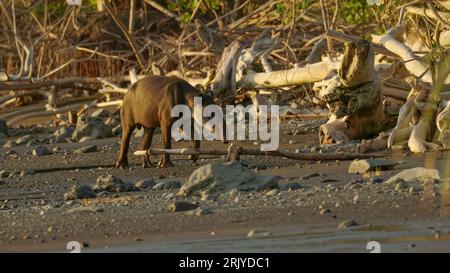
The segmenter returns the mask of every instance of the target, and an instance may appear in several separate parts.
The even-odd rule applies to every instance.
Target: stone
[[[3,148],[7,148],[7,149],[11,148],[15,146],[15,142],[11,140],[8,140],[3,146]]]
[[[3,135],[7,135],[8,133],[8,128],[7,124],[5,120],[1,120],[0,118],[0,133],[5,134]]]
[[[399,164],[397,162],[389,160],[375,159],[365,159],[363,160],[356,160],[352,162],[351,163],[348,170],[348,173],[357,174],[362,174],[370,171],[381,170],[388,170],[392,169]]]
[[[138,181],[134,184],[134,188],[139,189],[137,190],[142,190],[146,189],[155,185],[155,181],[154,180],[150,178],[151,179],[146,179]]]
[[[170,207],[169,210],[172,212],[176,212],[193,210],[197,208],[198,207],[197,205],[187,201],[182,201],[176,200],[178,201],[173,202]]]
[[[97,152],[98,150],[97,145],[92,145],[88,146],[85,146],[81,148],[75,150],[74,153],[78,154],[87,153]]]
[[[17,155],[18,153],[14,150],[8,150],[5,154],[5,156],[13,155]]]
[[[320,175],[319,173],[315,172],[311,173],[310,173],[303,176],[300,178],[303,180],[309,179],[315,177],[319,177]]]
[[[64,194],[64,199],[67,200],[85,199],[90,198],[95,198],[96,196],[91,187],[87,185],[75,186],[75,185],[71,188],[72,189]]]
[[[43,156],[52,154],[52,152],[45,147],[43,146],[37,146],[32,152],[33,156]]]
[[[281,185],[281,189],[286,191],[293,190],[298,190],[302,188],[301,184],[297,182],[290,182],[286,184],[282,186]]]
[[[5,178],[9,176],[10,172],[6,171],[7,170],[4,170],[0,171],[0,178]]]
[[[16,145],[21,145],[26,143],[30,141],[31,139],[32,141],[33,136],[31,135],[25,135],[21,137],[19,137],[16,141]]]
[[[276,195],[280,192],[279,191],[278,189],[272,189],[268,191],[264,194],[266,197],[271,197]]]
[[[53,135],[55,138],[55,143],[58,143],[67,142],[67,138],[68,139],[72,136],[74,129],[73,127],[65,127],[65,126],[56,130]]]
[[[122,134],[122,130],[121,125],[119,125],[115,126],[112,130],[112,135],[114,136],[118,136]]]
[[[403,180],[403,179],[400,178],[396,180],[395,190],[398,191],[402,191],[408,189],[409,187],[408,183]]]
[[[6,182],[2,180],[0,180],[0,186],[6,184]]]
[[[401,179],[407,182],[417,181],[424,182],[422,181],[435,180],[440,180],[440,174],[438,170],[436,169],[425,168],[421,167],[416,167],[418,168],[407,169],[402,171],[396,175],[390,178],[385,182],[388,184],[392,184],[397,182],[397,180]]]
[[[179,196],[198,195],[202,192],[202,194],[216,194],[227,193],[234,190],[243,191],[250,191],[255,190],[257,191],[275,188],[280,177],[276,176],[257,175],[248,169],[244,167],[237,161],[225,163],[211,163],[200,167],[192,173],[187,183],[182,186],[178,194]]]
[[[156,185],[152,187],[154,191],[155,190],[169,190],[179,188],[181,187],[181,185],[180,181],[174,180],[170,180],[172,181],[166,181],[157,183]]]
[[[109,174],[110,175],[103,175],[97,178],[96,184],[94,186],[94,191],[98,192],[102,191],[119,192],[125,192],[133,190],[133,184],[130,182],[125,182],[123,181],[119,178]]]
[[[383,183],[384,179],[381,177],[377,177],[379,176],[370,178],[369,182],[372,184],[378,184]]]
[[[72,135],[72,140],[79,140],[85,137],[89,137],[93,139],[98,139],[110,137],[112,136],[112,128],[104,123],[103,118],[91,116],[85,114],[78,117],[78,118],[74,133]]]
[[[251,230],[247,233],[247,237],[249,238],[258,237],[266,237],[271,235],[271,233],[269,232],[253,229]]]
[[[342,221],[338,226],[339,229],[343,229],[359,225],[354,221],[352,220],[344,220],[346,221]]]

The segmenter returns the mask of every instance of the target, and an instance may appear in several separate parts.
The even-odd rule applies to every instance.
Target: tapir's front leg
[[[171,125],[172,123],[168,121],[164,122],[165,121],[161,122],[162,140],[163,145],[164,149],[171,149]],[[173,166],[173,165],[170,160],[170,155],[166,153],[165,152],[162,156],[161,160],[158,165],[160,166],[158,167],[166,167]]]

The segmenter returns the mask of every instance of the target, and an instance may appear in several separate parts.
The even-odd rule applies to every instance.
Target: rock
[[[74,153],[78,154],[87,153],[97,152],[98,148],[97,150],[97,145],[91,145],[89,146],[85,146],[81,148],[75,150]]]
[[[315,172],[311,173],[310,173],[303,176],[300,178],[303,180],[309,179],[315,177],[319,177],[320,175],[319,173]]]
[[[395,183],[396,183],[395,188],[396,191],[402,191],[408,189],[409,187],[408,183],[404,181],[404,180],[400,178],[401,179],[397,179]]]
[[[169,190],[179,188],[181,187],[181,185],[180,181],[172,180],[170,181],[166,181],[157,183],[154,187],[153,185],[153,190]]]
[[[195,204],[185,201],[174,201],[176,202],[172,203],[169,209],[172,212],[176,212],[192,210],[196,209],[198,206]]]
[[[87,136],[88,137],[84,137],[79,140],[79,143],[84,143],[89,142],[93,140],[94,140],[94,138]]]
[[[144,179],[139,181],[134,184],[134,188],[138,189],[139,190],[143,190],[147,188],[151,187],[155,185],[155,181],[152,179]]]
[[[268,197],[271,197],[276,195],[280,192],[279,191],[278,189],[272,189],[268,191],[264,194],[264,195]]]
[[[105,211],[103,210],[105,209],[93,206],[81,206],[83,207],[78,207],[72,208],[66,211],[65,214],[83,213],[97,213]]]
[[[30,141],[33,137],[32,135],[27,135],[23,136],[17,139],[16,142],[17,145],[21,145],[26,143]]]
[[[104,119],[105,119],[111,116],[111,114],[107,109],[101,108],[95,111],[91,114],[91,117],[98,117]]]
[[[72,136],[72,140],[79,140],[85,137],[89,137],[93,139],[99,139],[113,136],[112,135],[112,128],[104,123],[103,119],[99,117],[91,116],[85,114],[78,117],[78,118],[75,130]]]
[[[2,180],[0,180],[0,185],[2,185],[6,184],[6,182]]]
[[[64,194],[64,199],[67,200],[85,199],[90,198],[95,198],[96,196],[91,187],[87,185],[76,186],[74,185],[70,191]]]
[[[199,207],[194,210],[189,211],[188,214],[189,215],[193,215],[200,216],[208,214],[212,214],[212,211],[210,209],[206,208],[201,208]]]
[[[43,146],[37,146],[32,152],[33,156],[40,156],[49,155],[53,153],[45,147]]]
[[[355,221],[351,220],[344,220],[346,221],[342,221],[338,226],[339,229],[344,229],[350,227],[356,226],[358,225]]]
[[[372,184],[378,184],[383,183],[384,179],[381,177],[374,177],[370,178],[369,182]]]
[[[251,230],[247,233],[247,237],[249,238],[258,237],[266,237],[271,235],[271,233],[269,232],[253,229]]]
[[[5,120],[1,120],[0,118],[0,133],[5,134],[3,135],[7,135],[8,133],[8,129],[7,124]]]
[[[257,163],[251,163],[247,166],[249,169],[264,170],[268,168],[268,165],[265,163],[255,162]]]
[[[53,134],[55,138],[55,143],[58,143],[67,142],[67,139],[71,137],[73,133],[74,129],[73,127],[62,127],[57,130],[56,130],[54,134]]]
[[[381,170],[388,170],[392,169],[399,164],[397,162],[389,160],[373,159],[365,159],[363,160],[356,160],[352,162],[351,163],[348,170],[348,173],[357,174],[362,174],[370,171]]]
[[[5,154],[5,156],[13,155],[17,155],[18,153],[14,150],[8,150]]]
[[[331,210],[329,209],[321,209],[319,213],[322,215],[327,213],[331,213]]]
[[[7,149],[11,148],[15,146],[15,142],[11,140],[8,140],[3,146],[3,148],[7,148]]]
[[[97,196],[98,197],[107,197],[112,195],[112,193],[108,191],[102,191],[98,193]]]
[[[402,171],[396,175],[390,178],[385,182],[388,184],[392,184],[397,182],[397,180],[401,179],[407,182],[417,181],[424,182],[422,181],[433,180],[440,180],[440,175],[438,170],[436,169],[432,169],[420,167],[416,167],[418,168],[407,169]]]
[[[10,172],[6,171],[7,170],[4,170],[0,171],[0,178],[5,178],[9,176]]]
[[[123,181],[119,178],[112,175],[103,175],[99,177],[98,176],[96,183],[93,188],[97,192],[103,191],[118,192],[123,192],[130,191],[134,188],[133,187],[132,183]]]
[[[30,147],[38,145],[40,143],[35,139],[34,138],[30,139],[26,144],[26,147]]]
[[[115,126],[112,130],[113,137],[114,136],[118,136],[122,134],[122,130],[121,125],[119,125]]]
[[[288,184],[282,186],[281,189],[286,191],[291,190],[298,190],[302,188],[301,184],[297,182],[291,182],[287,183]]]
[[[202,192],[202,194],[216,194],[227,193],[233,190],[243,191],[260,190],[268,189],[276,187],[277,185],[278,176],[270,176],[258,175],[252,172],[248,169],[244,167],[237,161],[226,163],[213,163],[205,165],[199,168],[192,173],[187,183],[182,186],[178,194],[182,196],[194,195],[198,195]]]

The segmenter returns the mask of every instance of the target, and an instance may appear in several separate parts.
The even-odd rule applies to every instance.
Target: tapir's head
[[[216,105],[214,98],[214,93],[211,91],[206,91],[195,95],[194,100],[196,97],[197,101],[194,101],[193,105],[194,105],[192,109],[193,109],[200,106],[199,101],[200,98],[201,100],[202,114],[202,123],[205,127],[206,124],[212,124],[208,121],[210,121],[215,118],[217,122],[217,119],[216,114],[212,114],[208,111],[204,111],[206,107],[212,105]],[[222,142],[227,143],[225,135],[225,130],[226,132],[225,125],[226,127],[225,117],[222,118],[223,122],[219,122],[222,129],[223,134],[221,134]],[[215,127],[220,125],[216,122],[214,126],[212,127],[206,126],[208,130],[212,133],[216,133],[217,128]],[[223,113],[219,106],[217,106],[222,114],[224,114]],[[205,112],[207,113],[203,113],[203,111]]]

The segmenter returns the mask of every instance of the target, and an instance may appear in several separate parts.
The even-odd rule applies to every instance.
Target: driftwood
[[[180,149],[156,149],[142,150],[134,152],[134,155],[138,156],[167,154],[176,155],[199,155],[222,156],[227,156],[229,159],[234,160],[238,159],[240,155],[270,156],[281,157],[296,160],[323,161],[338,160],[345,160],[364,159],[376,157],[381,157],[381,155],[369,154],[340,153],[318,153],[320,154],[312,153],[297,153],[282,151],[271,151],[265,152],[258,149],[251,149],[238,147],[226,150],[202,149],[195,150],[186,148]],[[231,144],[229,147],[233,147]]]

